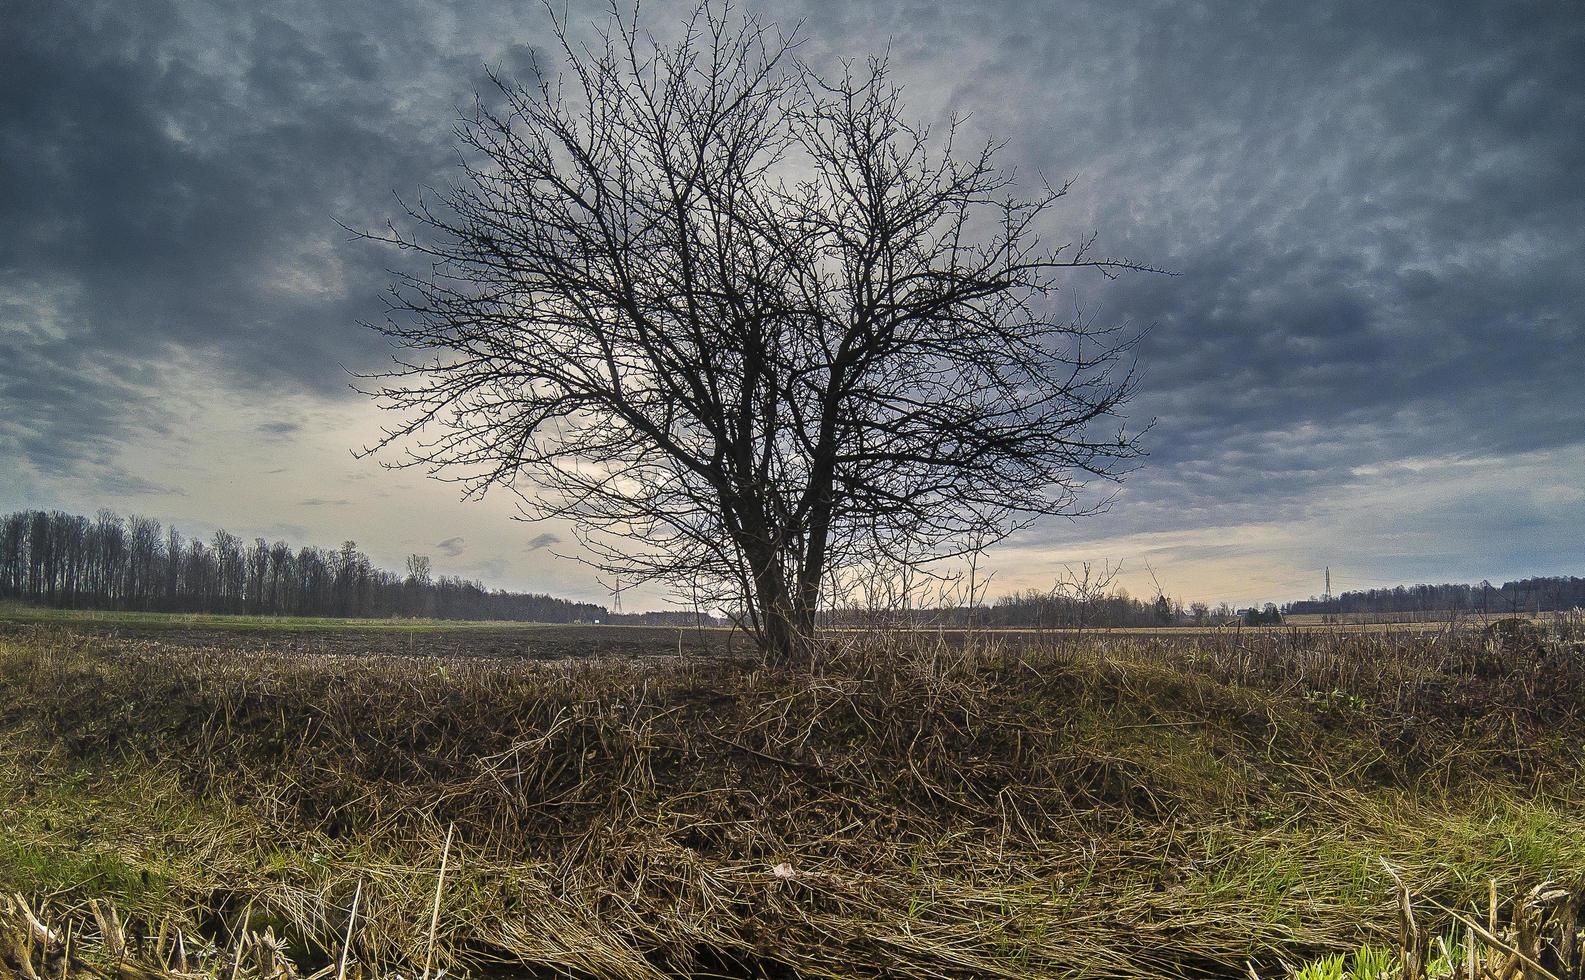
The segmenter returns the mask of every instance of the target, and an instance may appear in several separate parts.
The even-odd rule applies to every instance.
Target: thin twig
[[[337,972],[337,980],[344,980],[353,932],[354,925],[361,896],[361,877],[357,883],[348,921]]]
[[[443,889],[449,853],[455,826],[454,822],[449,825],[443,849],[432,908],[424,970],[422,976],[423,980],[429,980],[435,943]]]

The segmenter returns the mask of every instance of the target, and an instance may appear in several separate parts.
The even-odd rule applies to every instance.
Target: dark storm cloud
[[[27,458],[47,468],[50,454],[71,454],[79,441],[125,441],[114,410],[128,384],[78,395],[107,364],[160,377],[154,387],[174,396],[192,379],[170,376],[173,353],[205,356],[246,393],[345,391],[344,365],[370,364],[368,337],[354,321],[378,312],[382,257],[347,247],[336,219],[373,224],[394,191],[429,181],[450,161],[447,114],[464,101],[483,63],[480,53],[437,51],[444,38],[412,5],[337,5],[338,24],[311,6],[257,10],[250,4],[61,4],[37,1],[10,10],[6,56],[0,59],[0,174],[0,313],[8,354],[4,411]],[[365,33],[371,23],[391,33]]]
[[[533,552],[561,543],[561,539],[556,533],[547,532],[537,535],[527,543],[526,551]]]
[[[1057,14],[1044,32],[1014,5],[993,6],[986,21],[1006,31],[998,54],[958,69],[950,94],[956,108],[978,110],[983,130],[1013,135],[1008,151],[1026,171],[1081,175],[1073,217],[1094,222],[1106,250],[1139,256],[1182,273],[1176,278],[1130,277],[1102,291],[1078,280],[1071,291],[1096,318],[1152,327],[1139,351],[1145,382],[1132,414],[1156,420],[1150,460],[1112,516],[1133,530],[1289,516],[1310,489],[1349,482],[1358,466],[1407,456],[1515,453],[1580,445],[1585,436],[1585,399],[1572,397],[1585,361],[1585,283],[1573,258],[1585,250],[1585,126],[1585,8],[1558,2],[1529,4],[1109,5],[1094,17]],[[964,34],[970,14],[954,9],[941,33]],[[922,53],[905,65],[912,75],[929,78]]]
[[[1138,407],[1160,416],[1151,475],[1159,497],[1193,505],[1293,499],[1298,485],[1345,482],[1354,464],[1413,455],[1512,453],[1577,444],[1585,434],[1585,399],[1566,398],[1585,362],[1585,286],[1571,259],[1585,248],[1585,198],[1576,175],[1585,156],[1585,65],[1585,20],[1578,5],[1312,5],[1212,23],[1194,8],[1179,8],[1142,36],[1124,138],[1108,155],[1118,161],[1136,147],[1125,186],[1143,199],[1098,208],[1099,227],[1124,229],[1127,250],[1147,253],[1184,274],[1173,280],[1129,284],[1115,292],[1118,313],[1158,327],[1142,347],[1148,385]]]
[[[1510,454],[1578,446],[1585,435],[1585,399],[1575,396],[1585,358],[1585,280],[1576,265],[1585,248],[1585,10],[1578,3],[1056,4],[1026,0],[964,5],[908,0],[853,4],[809,0],[758,8],[805,30],[804,56],[818,63],[886,48],[922,117],[969,113],[968,133],[1010,139],[1003,159],[1026,175],[1081,176],[1058,233],[1100,232],[1101,247],[1174,269],[1177,278],[1130,276],[1112,285],[1077,277],[1065,298],[1097,319],[1153,328],[1139,350],[1145,379],[1135,419],[1156,418],[1151,459],[1106,520],[1133,531],[1293,516],[1313,490],[1348,483],[1362,467],[1406,457]],[[22,3],[0,71],[0,326],[7,369],[0,381],[0,450],[52,473],[94,464],[98,479],[115,480],[114,449],[161,426],[160,401],[181,398],[173,351],[215,358],[247,396],[345,391],[340,365],[373,365],[381,349],[354,321],[378,317],[387,256],[346,242],[334,219],[372,227],[422,184],[443,181],[452,162],[449,131],[488,62],[521,73],[545,22],[536,6],[482,5],[458,14],[414,2],[270,6],[221,2],[108,5]],[[265,422],[261,436],[287,436],[292,422]],[[656,1],[646,8],[661,23],[678,7]],[[597,16],[603,4],[586,4],[571,19]]]
[[[65,482],[98,494],[114,496],[181,492],[179,487],[161,485],[127,472],[116,457],[123,443],[148,435],[171,439],[155,376],[135,363],[89,359],[78,364],[68,342],[56,339],[32,340],[14,319],[0,330],[0,471],[0,486],[20,478],[23,461],[42,478]]]
[[[447,557],[456,557],[462,554],[466,549],[465,539],[459,536],[454,536],[435,543],[434,548]]]

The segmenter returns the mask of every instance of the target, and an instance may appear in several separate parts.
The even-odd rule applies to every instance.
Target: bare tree
[[[1134,388],[1127,334],[1056,315],[1058,275],[1077,266],[1111,272],[1140,265],[1091,255],[1092,236],[1055,247],[1042,246],[1036,230],[1067,186],[1020,196],[1012,174],[995,166],[995,142],[960,153],[954,124],[938,137],[909,121],[881,59],[825,77],[796,60],[797,38],[705,3],[670,44],[653,41],[634,19],[615,14],[593,43],[576,43],[557,19],[564,70],[521,85],[498,77],[456,134],[464,150],[458,181],[406,208],[408,221],[369,236],[421,255],[424,271],[399,275],[387,321],[376,326],[398,349],[394,367],[364,386],[399,418],[370,452],[401,444],[395,465],[418,465],[477,494],[502,486],[520,495],[525,518],[570,518],[595,565],[629,583],[658,580],[741,612],[772,658],[799,653],[832,569],[960,554],[964,542],[991,543],[1040,515],[1077,515],[1095,506],[1079,495],[1087,479],[1116,477],[1139,452],[1117,415]]]
[[[406,558],[407,581],[421,585],[428,585],[431,581],[431,560],[428,555],[412,554]]]

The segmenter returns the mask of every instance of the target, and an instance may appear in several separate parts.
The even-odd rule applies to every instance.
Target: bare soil
[[[753,645],[743,634],[720,628],[682,629],[664,627],[552,624],[505,624],[497,626],[417,626],[411,629],[394,628],[389,625],[297,628],[284,626],[261,631],[186,626],[173,619],[170,623],[146,624],[73,622],[70,630],[106,641],[147,641],[169,648],[198,649],[221,647],[237,651],[308,655],[375,656],[480,657],[522,660],[551,660],[596,658],[711,657],[746,655]],[[0,621],[0,636],[19,636],[48,627],[11,621]]]

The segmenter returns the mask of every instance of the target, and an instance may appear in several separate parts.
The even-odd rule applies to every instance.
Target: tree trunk
[[[767,552],[750,558],[754,568],[756,611],[763,657],[768,664],[787,665],[799,662],[808,655],[812,632],[807,615],[800,615],[800,609],[774,556]]]
[[[800,661],[805,651],[805,638],[801,637],[790,611],[785,605],[766,605],[762,603],[760,609],[762,654],[767,664],[782,666],[792,665]]]

